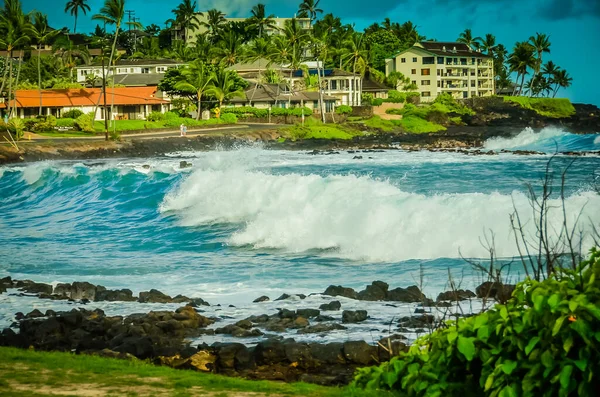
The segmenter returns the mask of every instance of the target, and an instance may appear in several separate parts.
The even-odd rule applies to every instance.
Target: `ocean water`
[[[497,255],[508,260],[518,254],[508,216],[517,208],[529,233],[534,232],[527,185],[538,189],[553,151],[600,150],[599,135],[573,135],[551,127],[538,133],[526,129],[517,138],[486,141],[486,149],[527,149],[549,153],[544,155],[522,156],[506,153],[495,156],[468,156],[463,154],[395,151],[312,156],[304,152],[274,151],[255,146],[226,151],[175,153],[163,158],[41,162],[0,168],[0,275],[51,283],[86,281],[112,288],[130,288],[135,293],[152,288],[174,295],[201,297],[212,303],[250,307],[252,300],[263,294],[275,298],[283,293],[320,293],[330,284],[361,288],[375,279],[388,282],[393,288],[421,284],[425,292],[434,296],[447,288],[449,271],[462,287],[473,289],[482,281],[463,257],[485,261],[489,254],[481,242],[493,235]],[[569,166],[565,188],[567,216],[571,224],[581,212],[580,225],[585,232],[600,224],[600,196],[593,189],[600,181],[600,156],[566,157],[554,156],[550,166],[560,180],[560,172]],[[0,319],[9,320],[17,309],[25,310],[34,306],[64,304],[5,297],[0,302]],[[551,227],[558,229],[563,224],[557,185],[549,216]],[[510,276],[513,280],[520,278],[520,267],[513,265]],[[580,244],[587,250],[593,242],[587,233]],[[179,169],[181,159],[194,164],[191,168]],[[112,310],[118,310],[118,304],[103,304]]]

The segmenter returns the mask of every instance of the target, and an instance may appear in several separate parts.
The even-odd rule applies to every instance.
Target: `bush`
[[[161,112],[156,111],[152,111],[146,118],[146,120],[149,121],[153,122],[162,121],[166,119],[166,115]]]
[[[403,109],[394,108],[390,108],[385,111],[386,114],[398,115],[402,115],[403,113]]]
[[[6,126],[6,127],[10,133],[14,135],[16,140],[20,140],[23,137],[25,125],[23,120],[19,118],[11,118]]]
[[[223,115],[222,113],[220,119],[222,123],[227,124],[236,124],[238,121],[237,117],[235,114],[229,113],[224,113]]]
[[[268,109],[261,109],[253,107],[247,106],[242,107],[225,107],[221,109],[221,114],[233,114],[242,117],[262,117],[260,118],[268,117]]]
[[[473,110],[461,103],[460,103],[453,98],[451,94],[446,93],[442,93],[437,96],[432,105],[433,106],[437,106],[436,110],[442,111],[446,113],[455,113],[461,115],[474,115],[475,113]]]
[[[40,119],[33,127],[33,131],[37,132],[52,131],[53,131],[55,126],[57,125],[57,121],[56,117],[55,117],[51,115],[45,117],[45,119]]]
[[[24,120],[24,130],[30,131],[34,131],[36,126],[38,123],[43,121],[42,119],[38,118],[29,118]]]
[[[178,113],[176,112],[171,111],[164,113],[164,119],[167,120],[179,119],[180,117]]]
[[[372,100],[371,105],[374,106],[381,106],[384,102],[384,100],[380,98],[376,98]]]
[[[300,117],[304,112],[304,116],[308,116],[312,115],[312,110],[306,107],[302,108],[272,108],[271,113],[274,116],[291,116],[289,115]]]
[[[345,105],[340,105],[335,110],[337,114],[343,114],[347,115],[352,113],[353,110],[351,106]]]
[[[388,92],[388,100],[393,101],[395,102],[393,103],[404,103],[406,100],[406,93],[400,92],[396,90],[391,90],[389,91]]]
[[[406,95],[406,101],[407,103],[416,104],[420,103],[420,93],[416,92],[407,92]]]
[[[75,126],[75,120],[71,118],[63,118],[56,120],[56,127],[70,128],[74,128]]]
[[[569,117],[575,113],[575,109],[569,100],[565,98],[539,98],[517,97],[507,96],[509,97],[504,97],[504,101],[507,102],[515,103],[523,108],[535,111],[539,115],[552,118],[562,118]]]
[[[89,132],[95,132],[93,124],[93,118],[92,113],[88,113],[90,114],[83,114],[76,118],[75,121],[75,125],[80,131]]]
[[[443,131],[447,129],[436,122],[425,120],[421,118],[414,116],[405,116],[400,120],[398,121],[399,125],[406,131],[412,133],[429,133]]]
[[[80,116],[84,114],[83,111],[82,111],[78,109],[72,109],[70,110],[62,113],[62,114],[61,118],[72,119],[76,119]]]
[[[506,305],[497,304],[493,309],[475,316],[447,323],[447,327],[417,340],[410,350],[379,366],[359,370],[354,385],[371,389],[392,389],[411,396],[471,395],[484,396],[565,396],[569,395],[590,396],[597,394],[597,375],[600,371],[600,283],[600,250],[593,249],[589,260],[583,261],[575,270],[559,269],[545,281],[526,280],[518,284]]]

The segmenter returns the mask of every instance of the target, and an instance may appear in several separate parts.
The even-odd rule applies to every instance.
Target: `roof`
[[[101,96],[102,88],[80,88],[82,89],[46,90],[41,91],[43,107],[74,107],[95,106]],[[157,87],[135,87],[115,88],[106,88],[107,101],[116,105],[148,105],[168,103],[169,102],[156,96],[157,91]],[[16,90],[16,97],[17,107],[28,108],[40,106],[40,96],[38,90]],[[0,108],[7,106],[2,102]]]
[[[346,77],[359,76],[358,74],[354,75],[352,72],[345,71],[341,69],[325,69],[321,72],[325,78],[330,77]],[[303,77],[306,70],[297,70],[293,73],[293,77],[297,78],[299,77]],[[317,75],[317,70],[315,69],[308,69],[308,75]]]
[[[372,78],[365,78],[362,82],[362,91],[365,92],[386,92],[392,89],[388,87],[383,84],[371,79]]]
[[[252,71],[265,70],[269,68],[272,69],[284,69],[288,68],[282,65],[275,63],[263,58],[264,59],[256,60],[251,62],[245,63],[238,63],[231,66],[226,69],[242,72],[247,72]]]
[[[491,57],[478,51],[474,50],[466,44],[462,43],[454,42],[443,42],[425,41],[418,43],[414,45],[418,47],[421,46],[426,50],[437,55],[454,55],[472,57],[482,57],[489,58]]]
[[[115,61],[116,66],[144,66],[167,65],[184,65],[185,62],[169,59],[123,59]],[[99,61],[94,61],[91,65],[87,66],[80,66],[76,68],[85,68],[91,66],[101,66],[103,62]]]
[[[157,86],[163,78],[165,74],[159,73],[148,73],[144,74],[118,74],[114,76],[114,80],[115,84],[125,85],[129,87],[146,86]]]
[[[231,102],[236,103],[257,102],[284,102],[288,101],[292,102],[315,101],[319,99],[319,93],[316,91],[295,91],[292,93],[289,92],[289,87],[285,84],[251,84],[245,91],[246,98],[233,98]],[[323,99],[326,101],[336,101],[337,98],[323,94]]]

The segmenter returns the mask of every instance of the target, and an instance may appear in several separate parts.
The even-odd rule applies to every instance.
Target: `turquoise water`
[[[433,294],[445,288],[448,269],[470,289],[481,281],[461,257],[486,258],[488,254],[479,241],[493,230],[498,255],[508,259],[517,254],[509,219],[515,205],[525,221],[531,219],[526,184],[539,186],[550,155],[520,156],[506,153],[495,156],[472,156],[450,153],[388,151],[383,153],[342,154],[313,156],[302,152],[268,151],[259,146],[229,151],[175,153],[166,158],[43,162],[0,168],[0,275],[57,283],[84,280],[114,288],[129,288],[136,292],[154,287],[167,293],[200,296],[212,302],[239,304],[265,294],[322,292],[330,283],[360,288],[378,278],[396,287],[415,284],[423,270],[425,290]],[[569,219],[574,219],[583,207],[582,228],[589,231],[589,224],[600,225],[600,197],[592,190],[600,177],[600,157],[555,157],[550,168],[558,172],[572,162],[566,185],[566,207]],[[530,149],[552,153],[558,144],[559,150],[600,150],[599,135],[577,136],[548,128],[539,135],[527,130],[514,139],[485,142],[488,149]],[[561,209],[555,207],[550,214],[551,223],[558,228],[562,221]],[[181,170],[178,163],[184,159],[194,164],[192,168]],[[581,243],[589,248],[593,240],[587,235]],[[515,266],[511,277],[519,278],[519,269]],[[553,204],[559,204],[555,193]]]

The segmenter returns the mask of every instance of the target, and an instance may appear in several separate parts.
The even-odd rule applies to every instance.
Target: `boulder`
[[[325,295],[334,296],[340,296],[352,299],[357,299],[358,295],[354,289],[345,287],[339,286],[330,285],[324,292],[323,294]]]
[[[267,296],[264,295],[257,298],[253,301],[253,303],[257,303],[269,301],[271,299]]]
[[[217,359],[216,364],[218,368],[222,369],[231,370],[235,369],[239,370],[244,369],[251,368],[255,365],[254,361],[254,357],[249,350],[247,346],[239,343],[230,343],[232,344],[227,344],[216,346]]]
[[[290,299],[296,297],[297,297],[302,300],[306,298],[306,295],[302,294],[298,294],[290,295],[286,293],[285,293],[281,295],[281,296],[274,300],[277,301],[278,301]]]
[[[310,325],[309,321],[305,318],[301,316],[300,316],[296,318],[293,323],[293,328],[304,328]]]
[[[371,365],[377,363],[378,357],[378,352],[377,347],[369,345],[364,341],[351,341],[343,343],[343,353],[346,360],[356,364],[364,366]]]
[[[96,291],[95,301],[135,301],[138,299],[134,297],[132,291],[129,289],[121,289],[119,290],[106,290]]]
[[[38,283],[27,280],[25,281],[29,281],[29,282],[22,285],[21,290],[27,293],[38,294],[52,294],[53,289],[52,285],[47,284],[43,283]]]
[[[389,361],[392,357],[396,356],[401,352],[407,352],[410,347],[406,344],[407,338],[402,335],[395,334],[388,337],[384,338],[379,341],[377,346],[379,354],[379,361]]]
[[[201,298],[190,298],[189,301],[188,305],[193,307],[206,306],[210,306],[210,304],[206,301]]]
[[[286,309],[280,309],[278,313],[278,316],[281,318],[288,318],[292,319],[296,317],[296,312],[292,310]]]
[[[336,300],[337,301],[332,301],[328,303],[320,305],[320,307],[319,308],[324,311],[335,311],[340,310],[341,306],[341,304],[340,302]]]
[[[62,283],[58,284],[54,290],[54,294],[58,297],[63,297],[75,300],[83,300],[81,299],[95,300],[97,292],[107,290],[102,286],[97,286],[87,282],[73,282],[72,284],[66,283]]]
[[[354,311],[348,310],[344,310],[342,313],[342,322],[345,323],[356,323],[364,321],[368,318],[368,314],[366,310],[358,310]]]
[[[141,303],[171,303],[173,299],[169,296],[155,289],[152,289],[149,291],[140,292],[138,300]]]
[[[310,345],[310,352],[312,357],[319,362],[326,365],[345,364],[346,362],[343,352],[343,343],[333,342],[335,343],[321,344],[315,343]]]
[[[406,302],[407,303],[422,302],[425,298],[424,294],[420,290],[417,286],[411,286],[405,289],[399,287],[388,291],[386,295],[386,299],[390,301]]]
[[[319,310],[315,309],[297,309],[296,312],[297,316],[301,316],[305,318],[311,318],[319,316],[320,312]]]
[[[287,359],[291,364],[292,366],[302,368],[308,368],[313,366],[313,360],[309,344],[292,342],[293,343],[285,343],[285,354]]]
[[[198,371],[203,372],[213,372],[215,368],[215,364],[217,357],[213,354],[207,351],[203,350],[193,355],[188,359],[190,367]]]
[[[325,324],[321,323],[298,330],[298,334],[306,334],[325,333],[336,330],[343,330],[348,329],[340,324]]]
[[[367,286],[365,290],[358,292],[358,300],[373,301],[381,301],[386,299],[386,295],[389,288],[388,284],[381,281],[374,281],[371,285]]]
[[[249,320],[245,319],[246,320],[241,320],[236,323],[235,325],[240,328],[245,329],[250,329],[253,327],[253,323]]]
[[[440,293],[437,298],[437,301],[461,301],[470,299],[476,297],[476,294],[469,290],[464,290],[460,289],[455,291],[448,291]]]
[[[509,299],[515,289],[514,285],[494,283],[492,282],[485,282],[476,288],[476,296],[482,299],[486,298],[493,299],[503,302]]]
[[[40,311],[41,310],[35,309],[29,313],[26,316],[25,314],[25,318],[37,318],[46,316]]]
[[[283,343],[279,341],[275,340],[266,340],[268,341],[259,342],[256,346],[254,352],[255,357],[257,365],[270,365],[280,363],[286,360],[286,356],[285,347]]]

